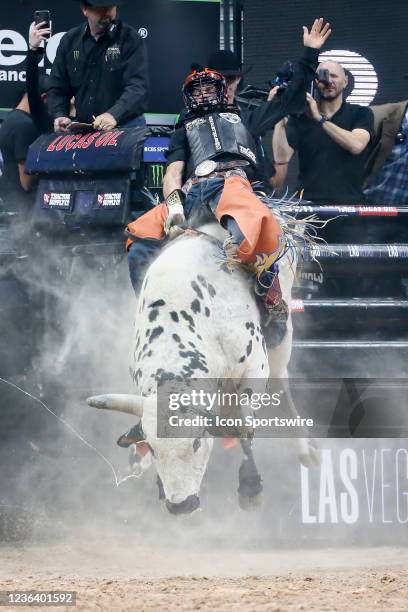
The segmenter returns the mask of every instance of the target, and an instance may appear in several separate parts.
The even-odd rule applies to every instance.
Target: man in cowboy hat
[[[54,120],[54,130],[59,131],[69,130],[70,121],[68,117],[69,101],[74,95],[76,108],[76,119],[81,122],[92,123],[95,129],[112,129],[118,125],[143,124],[143,113],[147,110],[148,89],[147,58],[144,42],[135,29],[117,19],[117,6],[123,4],[123,0],[115,0],[115,4],[110,4],[108,0],[89,0],[80,2],[82,11],[87,20],[86,24],[77,27],[67,32],[62,39],[52,68],[49,95],[49,107]]]
[[[227,85],[227,89],[228,103],[232,105],[235,101],[235,96],[239,85],[244,75],[241,64],[236,55],[231,50],[220,50],[210,55],[207,65],[221,73],[225,78]]]
[[[248,121],[250,121],[251,109],[241,108],[235,98],[239,86],[245,74],[249,72],[251,68],[243,71],[241,63],[233,52],[229,50],[219,50],[209,56],[207,65],[221,73],[225,78],[227,86],[227,94],[228,104],[232,106],[234,105],[240,108],[241,115]],[[269,191],[272,185],[272,178],[275,173],[274,167],[265,150],[263,145],[262,136],[258,135],[256,144],[259,162],[258,170],[255,179],[262,183],[263,190]],[[274,86],[270,91],[266,102],[258,109],[257,114],[261,114],[264,109],[268,115],[268,103],[273,100],[279,88]],[[273,124],[262,130],[263,135],[266,130],[271,128]]]

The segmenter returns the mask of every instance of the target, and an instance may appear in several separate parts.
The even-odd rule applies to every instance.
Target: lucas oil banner
[[[209,55],[219,48],[219,22],[220,12],[218,0],[139,0],[135,2],[129,2],[119,8],[119,17],[137,30],[146,43],[148,52],[151,90],[149,113],[178,114],[182,105],[180,89],[183,81],[192,63],[205,63]],[[48,0],[45,7],[35,0],[3,0],[1,4],[2,16],[0,27],[0,119],[7,110],[16,106],[18,99],[25,87],[25,60],[28,48],[28,32],[30,23],[34,20],[34,10],[45,8],[50,11],[52,23],[52,37],[46,44],[46,59],[41,65],[43,70],[50,70],[62,37],[66,31],[85,22],[78,2],[63,0]]]

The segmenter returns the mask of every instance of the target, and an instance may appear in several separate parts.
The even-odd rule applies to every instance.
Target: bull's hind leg
[[[266,346],[263,340],[262,331],[258,322],[247,322],[245,326],[248,336],[244,339],[246,368],[241,380],[241,388],[250,389],[254,392],[264,391],[269,374],[268,359]],[[254,511],[262,505],[263,501],[263,491],[262,480],[256,465],[253,450],[253,439],[243,438],[241,441],[241,447],[244,454],[244,458],[239,469],[239,481],[238,494],[239,504],[242,509],[246,511]]]
[[[252,441],[248,439],[241,439],[241,447],[245,456],[243,461],[239,469],[239,481],[238,496],[240,508],[246,511],[254,511],[262,505],[263,501],[263,489],[262,480],[255,463],[252,447]]]
[[[298,458],[301,463],[308,468],[320,466],[321,460],[321,452],[316,440],[307,436],[305,437],[295,438]],[[291,416],[295,418],[300,415],[292,396],[288,377],[282,378],[281,381],[286,397],[286,405]]]

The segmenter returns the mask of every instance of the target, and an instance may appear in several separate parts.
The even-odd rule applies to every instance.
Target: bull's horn
[[[108,394],[104,395],[94,396],[86,400],[88,405],[95,408],[118,411],[134,415],[142,418],[143,412],[143,397],[135,395],[125,394]]]

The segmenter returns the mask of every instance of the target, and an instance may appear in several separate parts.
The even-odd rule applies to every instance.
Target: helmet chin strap
[[[221,111],[226,109],[228,105],[216,104],[214,105],[201,105],[196,108],[192,108],[191,111],[194,114],[198,116],[211,112]]]

